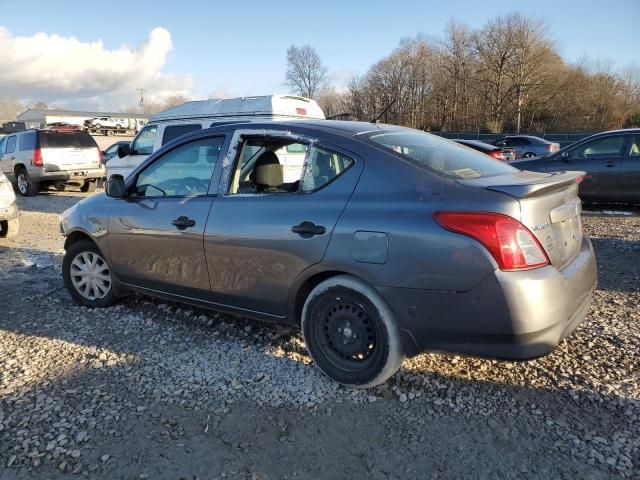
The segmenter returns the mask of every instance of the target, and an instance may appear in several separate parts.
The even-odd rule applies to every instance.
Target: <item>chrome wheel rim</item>
[[[17,181],[18,189],[20,193],[25,194],[27,192],[28,188],[28,181],[25,174],[24,173],[20,173],[17,177]]]
[[[70,267],[70,275],[73,286],[80,295],[86,299],[91,300],[98,300],[104,298],[110,291],[112,282],[108,266],[104,259],[98,254],[90,251],[86,251],[78,254],[72,261]]]

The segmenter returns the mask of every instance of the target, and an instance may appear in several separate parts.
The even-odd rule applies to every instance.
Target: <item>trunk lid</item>
[[[511,174],[457,181],[462,184],[504,193],[516,199],[520,205],[521,216],[520,221],[531,230],[542,246],[554,267],[561,269],[573,260],[579,253],[583,235],[581,221],[581,202],[578,196],[578,184],[585,172],[571,172],[543,173],[519,171]]]
[[[98,147],[93,138],[85,132],[75,131],[51,131],[39,131],[39,144],[45,169],[48,171],[88,169],[100,168],[100,156]]]

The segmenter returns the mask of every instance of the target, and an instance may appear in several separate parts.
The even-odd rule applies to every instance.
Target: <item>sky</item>
[[[160,101],[170,95],[179,94],[194,98],[289,93],[290,89],[284,82],[287,48],[292,44],[314,46],[329,69],[331,82],[340,90],[353,75],[363,75],[371,65],[392,51],[402,39],[423,35],[440,38],[451,18],[478,29],[490,19],[502,14],[516,12],[544,20],[561,56],[570,63],[586,58],[610,62],[614,68],[633,62],[640,63],[640,0],[562,0],[406,1],[402,0],[361,2],[341,0],[303,1],[155,1],[109,2],[113,7],[67,0],[18,2],[0,0],[0,97],[11,96],[27,102],[43,101],[60,107],[94,109],[116,109],[136,105],[136,88],[146,88],[148,99]]]

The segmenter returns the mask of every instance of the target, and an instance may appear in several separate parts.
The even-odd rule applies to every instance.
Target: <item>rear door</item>
[[[623,159],[619,177],[619,187],[618,191],[620,196],[621,201],[628,202],[640,202],[640,134],[630,135],[631,140],[625,149],[626,153]]]
[[[131,185],[129,198],[116,201],[110,215],[108,230],[108,240],[113,269],[117,277],[124,283],[142,288],[200,299],[208,299],[211,293],[203,246],[203,235],[207,219],[214,197],[210,192],[211,179],[225,140],[225,135],[216,135],[178,145],[157,158],[137,174]]]
[[[568,151],[566,156],[554,157],[561,161],[553,161],[555,168],[565,170],[576,170],[585,171],[586,175],[580,186],[580,195],[583,200],[590,201],[616,201],[619,197],[620,172],[629,136],[622,134],[614,134],[599,137],[584,143]]]
[[[237,143],[239,154],[223,173],[220,189],[222,193],[214,202],[205,233],[205,250],[214,300],[221,304],[281,317],[285,315],[288,296],[292,283],[302,271],[322,260],[335,225],[356,184],[364,163],[355,154],[321,142],[310,145],[303,142],[288,142],[296,154],[306,150],[304,164],[298,171],[298,183],[285,182],[287,191],[275,185],[263,191],[253,192],[244,182],[245,178],[252,178],[249,169],[242,169],[243,162],[260,161],[261,149],[251,145],[250,135]],[[275,137],[262,138],[267,142],[266,148],[281,156],[283,151],[282,140]],[[280,164],[272,166],[284,178],[284,158],[278,158]]]
[[[93,169],[100,168],[100,159],[98,146],[91,136],[85,132],[71,131],[67,132],[43,130],[38,132],[38,145],[41,150],[45,170],[49,172],[64,170],[64,171]]]

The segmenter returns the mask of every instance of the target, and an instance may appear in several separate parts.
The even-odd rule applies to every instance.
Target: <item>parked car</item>
[[[476,140],[456,139],[456,142],[486,154],[498,160],[509,162],[515,160],[515,150],[511,148],[507,148],[499,147]]]
[[[129,145],[130,141],[119,141],[114,143],[107,148],[102,153],[103,162],[106,164],[113,158],[117,156],[118,148],[122,146]]]
[[[516,153],[516,158],[531,158],[541,156],[545,156],[557,151],[560,149],[560,145],[535,136],[519,135],[502,137],[492,142],[495,146],[514,149]]]
[[[101,152],[95,141],[88,133],[81,131],[58,131],[54,129],[31,129],[4,137],[0,152],[0,169],[16,186],[19,193],[24,196],[36,195],[41,187],[53,185],[62,190],[67,184],[78,185],[83,192],[93,192],[96,187],[96,181],[106,175],[101,159]]]
[[[288,95],[263,96],[217,99],[187,102],[154,115],[128,146],[124,145],[119,151],[117,158],[113,157],[107,166],[107,179],[116,174],[125,177],[152,153],[179,136],[201,129],[221,124],[240,123],[278,119],[324,119],[324,113],[315,101],[307,98]],[[283,159],[287,178],[289,168],[299,169],[305,157],[290,151],[290,159]]]
[[[587,172],[580,186],[580,197],[584,200],[590,202],[621,203],[640,203],[640,129],[626,129],[595,134],[573,144],[547,157],[529,160],[516,161],[513,165],[521,169],[542,172],[550,172],[566,170],[581,170]]]
[[[365,387],[381,383],[398,369],[404,358],[428,349],[500,358],[531,358],[546,354],[573,331],[586,315],[596,281],[596,263],[590,240],[582,233],[577,180],[583,172],[556,174],[524,172],[452,142],[417,130],[371,123],[303,120],[225,125],[181,136],[150,156],[125,179],[116,176],[105,184],[106,192],[83,200],[62,214],[61,229],[65,236],[64,283],[75,300],[86,307],[109,307],[128,290],[271,321],[300,325],[308,350],[321,371],[340,383]],[[285,181],[279,154],[286,145],[305,150],[306,160],[295,182]]]
[[[4,238],[13,239],[18,235],[19,227],[18,209],[16,203],[16,198],[11,184],[4,174],[0,173],[0,238]]]
[[[46,128],[54,129],[58,131],[73,131],[82,130],[83,126],[76,124],[72,124],[65,122],[52,122],[54,123],[50,123],[46,124]]]
[[[98,117],[85,121],[85,126],[98,129],[105,128],[124,129],[128,128],[129,121],[125,118],[99,117]]]

